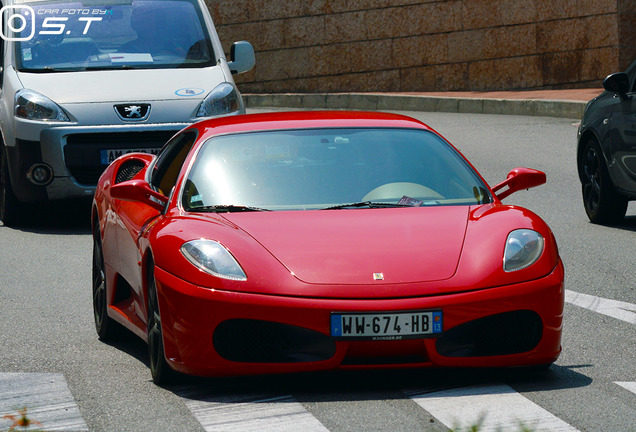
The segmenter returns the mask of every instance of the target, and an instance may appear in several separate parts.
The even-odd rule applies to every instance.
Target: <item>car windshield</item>
[[[10,35],[10,40],[15,40],[16,62],[19,70],[30,72],[55,72],[112,69],[139,69],[212,66],[216,60],[202,14],[195,0],[97,0],[80,2],[29,2],[14,6],[8,20],[7,29],[16,31]]]
[[[237,211],[369,208],[405,206],[469,205],[491,202],[492,198],[480,178],[458,153],[442,139],[432,132],[415,129],[381,128],[279,130],[233,134],[215,137],[204,143],[186,179],[182,195],[182,203],[186,211]]]

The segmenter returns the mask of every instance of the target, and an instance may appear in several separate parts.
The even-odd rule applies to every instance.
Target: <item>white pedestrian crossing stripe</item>
[[[630,391],[635,394],[636,394],[636,382],[616,382],[614,383]]]
[[[565,295],[565,302],[591,310],[595,312],[609,316],[632,324],[636,324],[636,305],[630,303],[598,297],[566,290]]]
[[[313,432],[326,432],[329,430],[290,395],[255,394],[249,395],[214,396],[198,398],[193,394],[188,395],[181,393],[187,406],[206,431],[225,432],[290,432],[294,431]]]
[[[88,428],[82,417],[73,397],[62,374],[46,373],[0,373],[0,430],[7,430],[11,425],[11,420],[3,417],[6,415],[19,417],[18,411],[26,408],[28,418],[39,422],[33,429],[45,431],[87,431]]]
[[[552,432],[556,431],[569,432],[578,430],[504,384],[495,385],[474,386],[431,392],[425,392],[411,391],[407,392],[414,401],[449,428],[459,430],[469,430],[477,425],[480,432],[497,431],[508,431],[531,430],[535,432],[548,431]]]

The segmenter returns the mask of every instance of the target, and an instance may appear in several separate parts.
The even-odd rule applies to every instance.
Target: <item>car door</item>
[[[141,264],[143,252],[140,250],[139,239],[143,229],[155,219],[163,217],[163,213],[148,205],[142,203],[129,201],[117,201],[116,205],[117,225],[117,244],[120,262],[120,274],[131,287],[131,298],[134,303],[134,311],[142,321],[146,323],[146,306],[143,293],[143,274]],[[167,197],[171,195],[184,162],[196,138],[196,131],[188,131],[174,137],[163,147],[154,164],[150,166],[151,172],[149,178],[151,186]]]
[[[621,172],[620,176],[612,176],[616,183],[618,189],[636,194],[636,61],[627,71],[630,84],[629,91],[626,98],[621,98],[615,95],[615,106],[609,118],[605,120],[608,126],[607,136],[609,140],[609,146],[613,160]]]

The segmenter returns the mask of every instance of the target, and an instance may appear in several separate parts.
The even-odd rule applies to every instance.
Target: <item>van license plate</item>
[[[159,152],[160,149],[150,148],[144,148],[140,149],[108,149],[100,151],[100,160],[102,165],[108,165],[116,159],[121,156],[126,154],[139,152],[140,153],[147,153],[155,155]]]

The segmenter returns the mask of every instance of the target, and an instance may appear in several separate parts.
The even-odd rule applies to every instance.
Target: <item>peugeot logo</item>
[[[114,108],[116,112],[121,119],[125,121],[141,121],[145,120],[148,116],[150,112],[150,104],[144,103],[140,103],[138,104],[123,104],[115,105]]]

